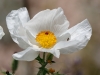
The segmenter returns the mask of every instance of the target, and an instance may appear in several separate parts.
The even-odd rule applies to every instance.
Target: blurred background
[[[93,29],[93,34],[91,38],[91,39],[86,47],[82,50],[71,54],[62,55],[61,54],[60,59],[54,58],[55,61],[56,59],[56,63],[51,65],[48,65],[48,68],[53,68],[57,71],[59,71],[64,74],[67,75],[100,75],[100,39],[100,0],[0,0],[0,24],[4,29],[4,31],[6,34],[0,42],[0,70],[4,70],[3,71],[7,70],[11,71],[12,54],[15,52],[21,51],[22,49],[18,47],[18,45],[13,42],[9,34],[8,30],[6,26],[6,17],[8,13],[12,10],[16,10],[20,8],[21,7],[27,7],[28,10],[31,18],[37,13],[42,10],[47,9],[53,9],[58,7],[62,7],[66,16],[70,23],[70,27],[71,27],[75,25],[86,18],[88,19]],[[20,61],[19,64],[18,71],[17,69],[16,75],[36,75],[39,64],[37,64],[37,61],[28,62],[22,61]],[[1,72],[0,75],[2,75]]]

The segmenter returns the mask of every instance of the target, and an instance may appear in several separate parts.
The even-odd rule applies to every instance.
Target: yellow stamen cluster
[[[54,35],[55,34],[49,31],[42,31],[36,36],[36,40],[40,45],[41,47],[46,48],[50,48],[54,46],[57,41],[56,36]]]

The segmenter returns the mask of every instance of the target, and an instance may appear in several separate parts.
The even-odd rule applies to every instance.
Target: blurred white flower
[[[2,38],[5,34],[3,31],[3,29],[0,25],[0,39],[2,39]]]
[[[87,19],[86,19],[80,23],[69,29],[68,30],[69,24],[69,23],[65,16],[63,11],[62,8],[59,7],[59,8],[51,10],[48,9],[40,12],[38,13],[30,20],[28,12],[26,8],[21,8],[17,10],[13,10],[11,13],[10,12],[6,18],[8,28],[10,32],[12,38],[14,42],[16,42],[22,49],[23,47],[23,51],[13,54],[13,58],[17,60],[24,60],[29,61],[33,60],[38,56],[39,52],[47,52],[51,53],[59,59],[60,53],[66,54],[67,53],[74,52],[78,50],[80,50],[85,47],[90,39],[92,31],[91,27]]]

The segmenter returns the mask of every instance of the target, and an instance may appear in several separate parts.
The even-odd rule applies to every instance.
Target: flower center
[[[49,31],[42,31],[36,36],[36,40],[40,45],[41,46],[44,48],[50,48],[54,46],[57,41],[56,36],[54,35],[55,34]]]

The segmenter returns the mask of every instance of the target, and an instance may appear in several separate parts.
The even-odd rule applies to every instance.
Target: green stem
[[[46,53],[44,51],[43,55],[43,59],[45,62],[45,55]]]
[[[37,75],[41,75],[42,71],[41,69],[40,69]]]
[[[40,65],[42,66],[39,68],[39,73],[38,71],[37,75],[44,75],[44,71],[47,64],[49,64],[45,61],[45,57],[46,53],[44,51],[43,56],[44,63]]]
[[[45,67],[48,63],[46,61],[46,63],[42,65],[42,68],[41,66],[37,75],[44,75],[44,72],[43,74]]]

